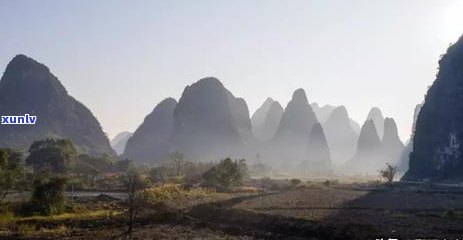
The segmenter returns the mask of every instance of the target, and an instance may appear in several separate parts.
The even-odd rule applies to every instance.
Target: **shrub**
[[[386,163],[386,167],[385,168],[380,170],[379,172],[381,177],[385,179],[392,190],[393,187],[393,183],[394,177],[396,175],[397,171],[397,167],[390,165],[392,164]]]
[[[23,205],[20,210],[20,214],[29,216],[32,215],[50,215],[60,213],[64,211],[65,207],[65,192],[66,178],[60,177],[53,177],[49,178],[40,178],[34,181],[34,188],[33,193],[30,200]]]
[[[296,178],[292,179],[290,181],[292,187],[294,187],[300,184],[301,182],[301,180]]]
[[[152,204],[160,202],[167,202],[171,200],[177,200],[182,198],[195,197],[203,197],[208,195],[212,192],[210,190],[203,188],[197,188],[183,189],[180,185],[174,184],[165,184],[160,186],[144,189],[141,193],[141,197],[144,201]]]
[[[12,189],[23,190],[27,185],[27,179],[25,170],[22,164],[20,163],[22,158],[22,154],[14,151],[10,149],[0,149],[0,201],[3,201]]]
[[[203,174],[203,178],[204,182],[208,185],[213,186],[227,190],[228,190],[232,187],[240,185],[243,180],[247,177],[247,168],[245,160],[237,160],[233,161],[229,158],[226,158],[218,164]]]
[[[323,185],[327,187],[329,187],[331,185],[331,181],[329,180],[327,180],[323,182]]]

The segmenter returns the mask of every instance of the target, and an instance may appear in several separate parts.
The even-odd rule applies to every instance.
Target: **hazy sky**
[[[411,0],[383,1],[375,0],[353,1],[344,0],[296,1],[247,0],[181,1],[116,1],[112,0],[40,1],[14,1],[0,0],[0,67],[4,69],[13,56],[23,53],[47,65],[65,86],[70,94],[82,102],[95,114],[110,137],[124,130],[134,131],[156,104],[167,97],[179,98],[185,86],[207,76],[216,76],[237,96],[245,98],[252,113],[269,95],[285,106],[296,88],[302,87],[306,90],[310,102],[317,102],[321,104],[345,105],[353,118],[362,124],[371,106],[379,106],[385,115],[396,119],[402,140],[409,138],[414,106],[421,102],[428,86],[434,81],[439,57],[463,32],[463,0]]]

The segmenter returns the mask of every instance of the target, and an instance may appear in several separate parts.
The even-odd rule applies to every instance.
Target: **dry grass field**
[[[87,212],[50,217],[9,220],[2,221],[1,239],[370,239],[383,238],[414,239],[418,238],[457,239],[463,237],[463,189],[452,187],[400,184],[392,190],[376,184],[328,184],[304,182],[295,187],[266,193],[211,193],[196,189],[186,193],[176,193],[159,201],[144,205],[140,208],[133,235],[128,235],[124,232],[127,228],[123,202],[109,199],[81,202]],[[150,194],[164,194],[165,189],[153,189]]]

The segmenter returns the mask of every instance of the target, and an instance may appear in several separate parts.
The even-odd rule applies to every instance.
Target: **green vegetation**
[[[58,214],[63,212],[65,208],[65,194],[66,178],[62,177],[54,177],[42,176],[34,181],[34,186],[33,193],[29,202],[24,204],[21,210],[21,214],[26,216],[35,215],[47,215]]]
[[[244,180],[248,178],[247,166],[245,160],[236,160],[234,161],[227,157],[218,164],[203,174],[203,179],[206,184],[212,186],[220,188],[227,190],[233,187],[239,186]]]
[[[150,206],[158,211],[159,206],[169,205],[175,208],[181,208],[219,199],[226,199],[230,193],[217,193],[217,190],[237,193],[250,194],[256,193],[256,188],[243,186],[244,182],[249,180],[248,168],[245,160],[232,160],[228,158],[216,163],[198,163],[187,161],[182,153],[175,151],[165,163],[157,167],[135,166],[130,159],[121,159],[107,155],[98,156],[78,155],[75,147],[69,139],[45,139],[33,143],[30,147],[27,157],[10,149],[0,149],[0,195],[1,199],[0,210],[0,236],[11,229],[19,236],[25,237],[44,236],[63,236],[72,232],[75,224],[79,225],[83,221],[91,221],[91,225],[99,225],[104,223],[103,219],[109,220],[115,217],[114,221],[127,222],[127,233],[131,234],[139,219],[139,215]],[[127,197],[124,201],[104,194],[86,201],[84,197],[67,201],[66,190],[104,190],[125,192]],[[23,198],[9,197],[26,190],[28,194],[19,194]]]
[[[52,173],[66,173],[73,162],[74,162],[77,155],[76,149],[71,141],[66,139],[44,139],[46,140],[37,141],[32,144],[29,149],[29,156],[26,160],[27,164],[32,166],[35,172],[48,171]]]
[[[21,162],[22,154],[14,151],[10,149],[0,149],[0,202],[3,202],[5,198],[10,191],[14,189],[19,190],[23,190],[26,185],[26,172]]]
[[[147,172],[148,177],[153,184],[163,184],[167,183],[186,184],[192,185],[201,183],[203,179],[202,175],[215,165],[212,163],[198,163],[187,161],[184,158],[182,153],[175,151],[170,157],[168,161],[163,165],[149,169]]]

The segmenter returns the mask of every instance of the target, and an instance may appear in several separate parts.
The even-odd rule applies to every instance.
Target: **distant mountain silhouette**
[[[422,106],[422,104],[417,104],[414,111],[413,121],[411,135],[410,139],[402,152],[400,161],[398,165],[398,168],[400,173],[404,173],[408,171],[409,167],[409,156],[412,151],[413,147],[413,139],[416,126],[416,122],[418,117],[418,115]]]
[[[247,105],[247,104],[243,98],[236,98],[231,92],[227,90],[228,94],[229,102],[234,124],[240,135],[242,143],[249,148],[254,148],[256,144],[256,141],[252,131],[252,126]]]
[[[381,142],[379,137],[374,123],[372,119],[368,119],[362,127],[360,135],[358,139],[357,150],[354,156],[350,161],[345,164],[346,171],[353,173],[370,173],[378,171],[378,166],[382,166],[381,159],[378,154],[381,146]]]
[[[366,121],[364,125],[362,126],[361,133],[359,137],[358,142],[357,152],[363,153],[364,152],[372,152],[377,150],[380,146],[381,142],[379,137],[377,133],[376,127],[372,119]]]
[[[266,116],[265,121],[261,130],[265,133],[261,135],[261,140],[264,141],[269,141],[274,138],[275,135],[279,127],[282,116],[283,116],[284,110],[280,103],[276,101],[274,101],[271,106]]]
[[[36,140],[40,140],[48,137],[63,138],[71,139],[80,153],[85,153],[93,155],[100,155],[106,153],[112,155],[116,155],[111,147],[108,139],[102,129],[98,121],[89,110],[81,103],[69,95],[64,87],[60,82],[50,71],[46,66],[24,55],[17,55],[9,63],[0,81],[0,113],[3,115],[21,115],[28,114],[37,116],[37,121],[35,125],[2,125],[0,128],[0,147],[8,147],[22,149],[27,149]]]
[[[118,155],[123,153],[125,148],[125,146],[128,140],[133,134],[133,133],[126,131],[125,131],[116,135],[110,142],[111,146]]]
[[[326,173],[332,171],[332,168],[330,152],[326,138],[321,124],[317,123],[313,125],[309,138],[308,147],[308,160],[307,171],[311,173]]]
[[[168,141],[172,133],[174,125],[173,114],[177,103],[175,99],[171,98],[167,98],[158,104],[149,115],[146,116],[143,123],[137,128],[132,137],[129,138],[126,145],[123,156],[136,161],[144,163],[158,163],[168,158],[168,157],[174,150]]]
[[[274,136],[279,126],[284,110],[280,104],[276,101],[274,101],[270,98],[268,98],[261,107],[257,110],[253,116],[253,128],[255,137],[261,142],[267,142],[271,140]]]
[[[337,164],[343,163],[352,158],[355,153],[357,146],[357,142],[358,136],[352,126],[346,108],[343,106],[339,106],[334,109],[329,117],[323,125],[323,126],[330,150],[333,162]]]
[[[307,139],[307,136],[309,136],[312,126],[317,122],[318,122],[316,117],[308,102],[304,89],[298,89],[293,93],[293,97],[286,107],[280,122],[279,128],[275,137],[276,140],[294,140],[298,141],[302,139]]]
[[[247,152],[243,141],[246,137],[247,131],[251,132],[250,125],[249,114],[244,100],[235,99],[231,94],[218,79],[210,77],[202,79],[190,86],[186,87],[174,111],[174,129],[172,133],[170,141],[174,149],[180,151],[185,154],[186,158],[195,161],[216,161],[226,157],[244,157]]]
[[[286,107],[280,122],[279,127],[274,137],[270,153],[270,155],[278,161],[285,159],[284,163],[289,166],[294,163],[299,163],[307,158],[308,151],[307,147],[311,130],[313,125],[318,122],[315,114],[309,104],[304,89],[298,89],[293,93],[293,97]]]
[[[382,139],[384,131],[384,118],[379,108],[375,107],[373,107],[370,111],[367,117],[367,120],[373,120],[374,123],[378,134],[379,138]]]
[[[318,103],[311,103],[310,105],[314,112],[319,122],[323,125],[332,113],[333,111],[336,107],[331,105],[325,105],[322,107],[320,107]]]
[[[325,105],[322,107],[319,106],[318,103],[312,103],[310,104],[318,120],[322,125],[323,126],[336,108],[341,106]],[[350,118],[349,121],[354,132],[358,135],[360,134],[361,127],[360,126],[356,121]]]
[[[439,62],[439,70],[436,79],[426,94],[425,101],[420,111],[416,124],[416,128],[413,139],[413,150],[410,155],[409,168],[403,179],[408,180],[419,180],[430,179],[438,181],[461,181],[463,178],[463,157],[461,144],[463,140],[463,40],[463,36],[455,44],[448,48],[447,53],[443,56]]]
[[[378,170],[384,168],[386,163],[391,164],[396,167],[399,163],[405,147],[404,146],[399,137],[397,127],[395,121],[391,118],[385,118],[383,126],[384,135],[382,139],[378,136],[375,121],[371,118],[366,121],[362,127],[360,136],[359,136],[357,144],[357,150],[353,158],[345,165],[343,170],[347,171],[348,173],[352,173],[371,174],[369,175],[377,174]]]
[[[358,122],[357,122],[351,118],[350,121],[349,121],[352,128],[356,134],[356,135],[360,135],[361,128]]]
[[[252,127],[253,129],[253,133],[256,138],[260,140],[262,138],[261,135],[265,133],[262,130],[267,114],[271,106],[274,101],[272,98],[267,98],[262,105],[262,106],[257,109],[254,113],[251,118]]]
[[[381,154],[384,159],[384,161],[391,164],[396,165],[400,162],[401,155],[405,148],[398,135],[397,127],[395,121],[391,118],[386,118],[384,124],[384,135],[381,144]]]

